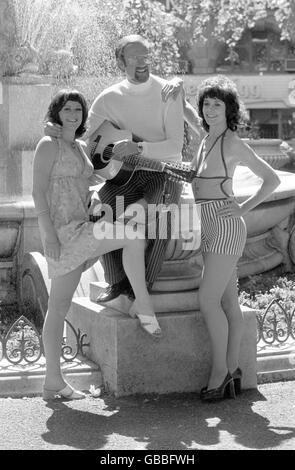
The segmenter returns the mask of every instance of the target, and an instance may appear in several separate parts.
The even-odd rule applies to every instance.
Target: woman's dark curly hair
[[[200,85],[198,89],[197,103],[198,113],[202,121],[202,125],[207,132],[209,131],[209,127],[203,115],[203,107],[204,99],[208,97],[211,98],[216,98],[224,102],[226,107],[226,111],[227,127],[233,131],[237,130],[238,126],[247,121],[248,117],[245,107],[238,94],[237,88],[234,82],[227,77],[222,75],[218,75],[204,80]]]
[[[77,90],[71,90],[63,89],[58,92],[53,98],[50,104],[45,117],[45,121],[49,121],[56,124],[63,125],[58,114],[68,101],[72,101],[80,103],[82,107],[82,121],[80,125],[77,129],[75,133],[75,138],[82,136],[86,130],[86,122],[88,115],[88,106],[86,100],[82,94]]]

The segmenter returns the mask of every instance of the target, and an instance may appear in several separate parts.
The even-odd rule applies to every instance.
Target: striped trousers
[[[129,205],[134,203],[143,198],[150,204],[159,205],[163,200],[163,190],[165,185],[165,193],[169,194],[169,204],[178,204],[182,190],[182,184],[170,181],[163,173],[141,170],[137,170],[126,184],[122,186],[115,185],[109,179],[99,191],[99,196],[102,203],[110,206],[113,212],[115,221],[122,214]],[[151,288],[161,268],[164,258],[167,244],[171,236],[171,223],[168,217],[166,230],[167,236],[165,239],[155,238],[147,240],[147,246],[145,254],[146,276],[147,287]],[[122,262],[122,250],[116,250],[102,256],[101,260],[105,271],[105,280],[111,285],[119,282],[126,276]],[[123,202],[120,208],[116,207],[116,202],[118,195]]]

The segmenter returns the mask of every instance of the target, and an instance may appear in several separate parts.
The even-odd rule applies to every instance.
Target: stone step
[[[195,256],[194,261],[192,258],[189,263],[186,259],[182,260],[164,261],[160,272],[153,285],[153,292],[174,292],[186,291],[198,288],[201,278],[203,261]],[[196,262],[198,258],[199,264]]]
[[[259,384],[277,382],[284,381],[295,380],[295,369],[293,368],[291,369],[283,369],[281,370],[277,369],[270,371],[257,372],[257,383]]]
[[[37,363],[21,365],[14,365],[5,359],[2,359],[0,363],[0,397],[14,397],[37,396],[42,395],[42,391],[45,375],[45,358],[41,357]],[[77,356],[73,361],[69,362],[62,361],[62,369],[65,379],[74,387],[81,390],[88,391],[91,385],[99,389],[102,385],[102,376],[100,371],[98,365],[83,356]]]
[[[258,354],[258,371],[266,371],[274,369],[274,364],[276,364],[278,369],[282,369],[284,368],[288,369],[293,368],[295,369],[295,346],[286,350],[280,351],[274,351],[270,348],[269,352],[266,352],[262,354]]]
[[[284,380],[291,380],[295,379],[295,345],[292,347],[290,347],[281,351],[274,351],[270,346],[268,351],[266,351],[257,355],[257,377],[258,383],[262,383],[279,381]]]

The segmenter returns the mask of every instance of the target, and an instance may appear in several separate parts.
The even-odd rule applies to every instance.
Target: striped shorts
[[[217,216],[216,212],[218,208],[229,202],[225,200],[215,200],[201,203],[201,231],[202,251],[228,255],[242,255],[245,246],[247,235],[246,223],[242,217],[230,218],[225,218]]]

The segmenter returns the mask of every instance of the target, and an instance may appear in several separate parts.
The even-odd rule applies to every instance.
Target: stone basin
[[[261,180],[251,171],[247,167],[238,166],[235,172],[233,182],[233,188],[236,196],[238,200],[243,200],[257,190],[261,183]],[[267,199],[267,201],[274,201],[290,197],[295,197],[295,174],[285,171],[280,170],[276,170],[276,172],[281,179],[281,183],[271,195]]]
[[[263,138],[255,139],[243,138],[245,139],[241,139],[250,146],[258,155],[269,163],[273,168],[278,169],[286,165],[290,160],[290,156],[285,152],[281,146],[283,141],[280,139],[267,139]]]
[[[247,226],[248,236],[265,232],[280,223],[294,212],[295,208],[295,174],[286,171],[276,170],[277,173],[281,180],[280,184],[272,194],[267,199],[267,200],[249,212],[245,217],[245,221]],[[257,191],[262,181],[246,167],[238,166],[234,175],[233,185],[234,193],[238,201],[242,202]]]
[[[295,174],[286,171],[276,170],[281,180],[280,186],[262,203],[244,216],[247,228],[247,242],[243,254],[238,263],[238,274],[240,278],[266,271],[284,263],[286,270],[292,269],[295,257],[295,234],[294,225],[295,203]],[[246,167],[238,166],[235,172],[233,182],[234,193],[238,201],[242,202],[256,192],[260,186],[262,180]],[[197,288],[201,277],[202,265],[201,250],[197,248],[193,257],[192,253],[188,254],[190,269],[194,268],[194,283]],[[194,199],[191,185],[185,185],[182,197],[183,202],[194,205]],[[196,236],[201,237],[199,232]],[[172,257],[171,262],[176,257]],[[158,286],[156,282],[156,290]]]
[[[271,195],[261,204],[252,210],[245,216],[245,220],[247,227],[248,237],[267,231],[281,222],[293,213],[295,209],[295,174],[286,171],[276,170],[276,172],[281,179],[281,183]],[[233,183],[233,190],[238,203],[245,200],[257,191],[261,183],[261,179],[246,167],[238,166],[234,174]],[[185,189],[185,197],[187,201],[193,201],[193,194],[191,186],[187,185]]]

